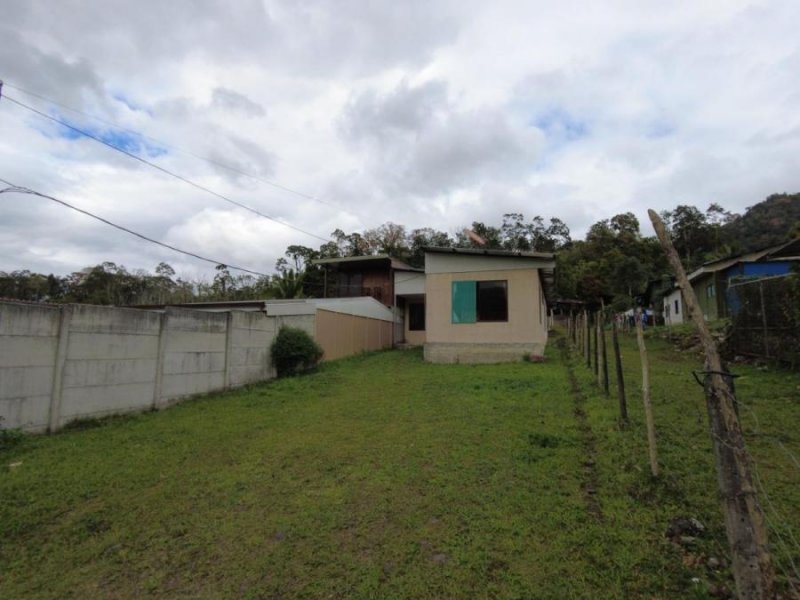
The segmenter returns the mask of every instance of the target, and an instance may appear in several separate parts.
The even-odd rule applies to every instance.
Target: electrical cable
[[[115,223],[57,198],[36,191],[29,188],[18,186],[4,179],[0,178],[1,182],[11,187],[0,190],[0,194],[5,193],[16,193],[33,195],[47,199],[88,216],[120,230],[144,240],[182,254],[210,263],[217,265],[224,265],[229,268],[259,276],[268,276],[267,274],[237,266],[221,261],[208,258],[192,252],[184,250],[166,243],[159,241]]]
[[[170,176],[234,205],[279,224],[327,243],[329,240],[261,212],[256,209],[227,197],[189,179],[175,173],[111,143],[99,137],[27,105],[7,95],[3,95],[4,99],[30,111],[40,116],[78,133],[96,141],[108,147]]]
[[[199,160],[205,161],[214,165],[273,187],[309,200],[315,201],[346,212],[348,211],[331,202],[310,194],[296,190],[274,181],[268,180],[208,157],[196,154],[186,149],[134,130],[114,122],[61,103],[4,81],[4,85],[23,93],[85,117],[126,132],[154,142],[158,144],[178,151]]]

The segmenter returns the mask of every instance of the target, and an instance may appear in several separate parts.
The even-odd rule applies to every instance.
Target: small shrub
[[[7,429],[2,427],[2,423],[0,423],[0,451],[8,450],[20,443],[24,439],[24,434],[19,429]],[[4,420],[3,417],[0,417],[0,422]]]
[[[323,350],[310,335],[301,329],[290,327],[281,327],[271,347],[272,362],[276,369],[278,377],[281,377],[312,369],[317,365],[323,354]]]

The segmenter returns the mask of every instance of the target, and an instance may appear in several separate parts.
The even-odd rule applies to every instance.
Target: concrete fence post
[[[224,370],[224,389],[231,389],[232,373],[232,361],[233,339],[233,315],[232,311],[228,311],[226,315],[226,338],[225,347]]]
[[[159,334],[155,368],[155,377],[152,408],[157,408],[160,406],[162,393],[162,384],[166,351],[167,335],[167,314],[165,312],[160,315]]]
[[[60,317],[53,376],[53,383],[51,393],[48,421],[48,432],[54,432],[59,429],[60,423],[63,376],[64,368],[67,358],[69,339],[69,333],[73,310],[73,305],[62,305],[60,308]]]

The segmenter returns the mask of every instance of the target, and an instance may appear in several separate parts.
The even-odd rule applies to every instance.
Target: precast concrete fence
[[[66,305],[58,306],[0,302],[0,427],[37,431],[56,431],[72,420],[164,407],[188,396],[232,388],[274,377],[269,348],[276,332],[276,319],[257,312],[204,312],[170,307],[164,312],[87,305]],[[290,325],[292,319],[284,317],[280,321]]]

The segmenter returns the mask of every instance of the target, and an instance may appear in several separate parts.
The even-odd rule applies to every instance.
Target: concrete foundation
[[[544,344],[532,343],[484,343],[480,344],[470,343],[435,343],[427,342],[424,348],[424,357],[426,361],[437,363],[466,363],[470,364],[479,363],[487,364],[522,361],[527,356],[542,356],[544,352]]]

